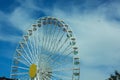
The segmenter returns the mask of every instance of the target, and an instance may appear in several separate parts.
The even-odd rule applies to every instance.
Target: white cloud
[[[39,7],[35,5],[35,1],[33,0],[17,0],[17,2],[18,2],[22,5],[20,7],[26,8],[32,10],[40,10],[40,8]],[[24,9],[23,8],[23,10],[24,10]],[[27,10],[26,9],[26,11],[27,11]],[[28,9],[28,11],[29,11],[29,10]]]
[[[1,25],[0,23],[0,32],[2,31],[2,27],[6,27],[3,25],[3,23],[7,23],[11,25],[10,26],[12,26],[19,30],[23,31],[23,33],[26,32],[26,31],[31,25],[34,21],[35,20],[31,17],[31,13],[30,10],[27,10],[30,6],[31,4],[32,5],[32,0],[30,1],[31,3],[29,3],[28,3],[25,8],[24,4],[25,6],[25,2],[21,1],[21,5],[23,6],[16,7],[11,13],[5,13],[1,11],[0,12],[0,17],[1,15],[0,21]],[[22,37],[23,36],[19,37],[21,36],[12,35],[4,33],[0,33],[0,41],[1,40],[11,42],[18,42],[18,39]],[[37,7],[35,7],[33,8],[34,5],[33,6],[31,6],[33,10],[35,8]],[[28,2],[27,0],[26,4]],[[8,29],[9,27],[9,26],[7,27]],[[28,4],[29,6],[27,6]]]
[[[107,10],[109,10],[109,6],[108,8],[106,8],[102,5],[103,6],[97,7],[99,8],[94,11],[92,11],[88,13],[82,14],[81,13],[78,9],[77,11],[75,6],[71,8],[74,9],[72,13],[69,13],[56,7],[54,9],[51,14],[56,17],[61,18],[67,23],[71,26],[78,40],[77,40],[80,47],[80,58],[82,63],[85,64],[83,67],[89,66],[88,67],[81,71],[81,76],[84,75],[82,79],[83,80],[91,79],[91,80],[95,79],[93,80],[101,79],[99,80],[105,79],[105,73],[113,72],[115,70],[119,70],[120,68],[117,66],[120,66],[119,64],[120,58],[119,59],[120,55],[120,36],[119,38],[120,32],[120,27],[119,29],[120,24],[117,23],[113,21],[113,22],[107,19]],[[101,66],[106,66],[110,69],[105,72],[106,71],[101,71],[100,67]],[[97,72],[95,69],[87,68],[89,67],[98,67],[97,70]],[[114,6],[115,7],[119,5]],[[99,73],[100,70],[101,72]],[[112,12],[111,14],[113,14]],[[108,74],[107,75],[108,77]]]
[[[10,22],[19,29],[24,31],[25,30],[30,26],[34,19],[30,16],[33,14],[29,14],[27,9],[23,7],[27,7],[29,9],[36,10],[40,10],[44,12],[47,15],[55,16],[56,17],[63,20],[70,25],[77,38],[77,41],[80,48],[80,58],[83,65],[80,66],[82,66],[81,73],[81,80],[89,80],[87,79],[93,80],[97,80],[97,79],[101,80],[107,78],[105,73],[109,73],[110,72],[115,70],[115,69],[119,70],[120,68],[117,66],[119,66],[120,56],[120,36],[119,38],[120,32],[120,27],[119,29],[120,24],[114,21],[109,20],[108,18],[110,15],[113,16],[119,16],[120,11],[119,8],[119,3],[116,2],[112,3],[109,5],[104,4],[99,6],[96,10],[86,11],[84,14],[80,12],[81,11],[77,9],[77,6],[71,6],[72,12],[67,12],[63,9],[64,10],[59,9],[57,5],[56,6],[55,4],[53,9],[42,8],[38,6],[34,6],[36,5],[32,2],[32,0],[24,2],[19,0],[22,5],[23,2],[23,5],[21,7],[17,7],[12,13],[13,14],[8,15],[9,17]],[[106,71],[101,71],[100,65],[101,66],[105,66],[109,68],[110,69],[106,69]],[[0,37],[0,39],[7,40],[9,40],[7,37]],[[12,39],[11,37],[10,41],[14,41],[15,37],[13,37]],[[115,13],[113,12],[112,12],[111,8],[114,9]],[[110,12],[112,14],[108,15],[107,15],[108,13],[106,12]],[[110,74],[107,74],[107,75],[108,76]],[[96,67],[95,69],[93,68]]]
[[[22,38],[18,36],[6,35],[0,35],[0,40],[13,43],[18,43],[18,41]]]
[[[108,76],[104,75],[100,70],[87,67],[86,69],[86,67],[82,67],[81,69],[81,73],[80,78],[82,80],[89,80],[87,79],[92,80],[94,79],[95,80],[103,80],[107,79]],[[105,79],[105,77],[106,77],[106,78]]]
[[[31,24],[32,22],[33,24],[33,20],[30,16],[29,12],[27,12],[27,10],[20,7],[18,8],[16,8],[12,14],[11,14],[9,19],[10,21],[14,26],[15,27],[16,27],[21,30],[25,31]]]
[[[0,22],[4,21],[7,17],[8,16],[4,14],[6,13],[4,13],[1,11],[0,10],[0,14],[1,18],[0,16]]]

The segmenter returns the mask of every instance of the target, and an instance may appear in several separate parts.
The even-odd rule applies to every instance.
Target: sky
[[[18,44],[18,43],[22,38],[22,36],[30,26],[33,23],[39,18],[45,16],[52,16],[65,21],[72,29],[77,39],[77,43],[79,47],[80,59],[80,72],[81,72],[80,76],[80,80],[104,80],[106,79],[116,70],[120,71],[120,63],[119,65],[120,59],[120,0],[0,0],[0,76],[2,76],[9,77],[10,73],[10,68],[15,50]]]

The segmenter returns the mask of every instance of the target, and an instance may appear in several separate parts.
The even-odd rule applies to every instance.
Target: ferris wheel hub
[[[32,79],[33,78],[35,77],[37,72],[37,68],[36,64],[31,64],[29,70],[29,75]]]

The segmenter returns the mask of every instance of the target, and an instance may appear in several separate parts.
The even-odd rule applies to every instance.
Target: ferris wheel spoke
[[[55,64],[59,66],[62,64],[58,62],[55,62],[52,58],[48,60],[50,61],[48,61],[47,57],[46,60],[47,58],[46,63],[51,63],[51,67],[56,67],[52,64]],[[40,62],[41,60],[41,58],[39,57]],[[43,57],[42,56],[42,58],[43,58]],[[45,59],[45,58],[44,57],[44,59]]]
[[[47,46],[47,50],[51,52],[52,47],[54,40],[53,42],[57,28],[56,25],[52,31],[52,26],[50,26],[50,29],[47,36],[48,36],[48,39],[47,44],[48,42]]]
[[[53,54],[54,53],[60,44],[61,41],[65,33],[65,31],[60,38],[56,43],[55,49],[53,50]]]
[[[23,57],[23,58],[30,66],[31,62],[27,59],[27,57],[20,52],[18,51],[20,50],[16,50],[21,57]]]
[[[32,63],[32,59],[28,54],[24,47],[22,48],[26,56],[31,63]]]
[[[44,47],[45,41],[45,35],[44,28],[45,26],[43,24],[43,31],[42,35],[43,33],[42,40],[42,51],[44,51]]]
[[[48,33],[47,34],[48,40],[47,40],[46,44],[47,48],[46,46],[47,51],[49,48],[51,38],[52,30],[52,24],[51,26],[50,23],[48,27],[51,29],[48,29]]]
[[[51,45],[51,50],[54,51],[54,50],[57,46],[55,45],[58,43],[56,43],[58,39],[61,29],[59,28],[56,34],[56,36],[53,42],[54,42],[52,46]]]
[[[38,34],[38,31],[37,33],[37,38],[38,36],[37,41],[38,39],[37,48],[37,56],[36,54],[37,61],[39,61],[39,57],[41,56],[38,54],[42,52],[40,47],[41,45],[40,46],[41,42],[40,37]]]
[[[51,31],[52,36],[51,34],[51,40],[49,41],[48,50],[50,52],[51,52],[51,48],[52,48],[54,42],[55,34],[57,27],[55,25],[55,29],[54,27],[53,31]],[[48,55],[51,56],[51,55],[52,54]]]
[[[72,76],[71,78],[67,76],[55,74],[52,74],[52,76],[60,79],[67,80],[72,80]]]
[[[53,72],[60,72],[73,70],[73,68],[59,68],[61,69],[55,69],[51,71]],[[48,70],[48,72],[49,72],[49,71]]]
[[[37,57],[37,60],[38,62],[42,60],[41,59],[42,47],[41,49],[42,46],[41,45],[38,45],[38,52],[39,53]],[[40,41],[40,37],[39,35],[39,39]],[[39,42],[38,44],[40,44]],[[42,40],[41,39],[41,41],[42,41]],[[42,42],[41,43],[42,45]],[[41,46],[41,47],[39,47],[40,46]]]
[[[47,51],[47,47],[48,37],[48,29],[47,26],[49,25],[46,25],[45,27],[46,31],[45,29],[45,42],[44,46]],[[46,28],[47,28],[47,29],[46,29]]]
[[[39,80],[40,79],[37,74],[36,79]]]
[[[58,49],[57,52],[59,52],[60,48],[62,48],[65,43],[67,42],[68,38],[66,38],[66,39],[63,43]],[[51,55],[55,54],[55,51],[53,54],[49,55],[47,62],[48,60],[49,62],[49,59],[53,56]]]
[[[69,48],[68,46],[63,52],[59,52],[61,53],[61,56],[58,56],[54,58],[52,59],[55,60],[55,58],[57,58],[57,59],[61,57],[63,53],[64,58],[66,55],[66,57],[72,53],[71,49],[70,51],[71,47]],[[69,52],[68,53],[68,51],[69,51]],[[64,54],[65,53],[67,54]]]
[[[32,55],[36,57],[33,58],[37,61],[34,62],[38,62],[38,55],[39,57],[38,52],[38,38],[35,38],[38,36],[34,35],[34,43],[35,53]]]
[[[55,34],[57,30],[57,26],[54,26],[54,29],[53,29],[51,38],[50,43],[49,50],[51,53],[51,49],[53,45],[55,37]]]
[[[33,44],[34,53],[32,54],[33,58],[33,61],[36,62],[38,54],[37,56],[37,51],[36,44],[37,46],[36,41],[36,37],[34,36],[36,36],[34,31],[32,38],[31,37],[31,41],[34,41],[32,42]]]
[[[68,38],[67,38],[62,45],[58,48],[57,52],[59,52],[60,48],[62,48],[65,43],[67,42]],[[47,59],[48,62],[50,57],[51,59],[52,54],[48,57],[48,61]],[[55,54],[55,53],[56,52],[52,53]]]
[[[44,72],[42,75],[43,80],[44,79],[47,80],[51,80],[50,76],[46,75],[45,74]]]
[[[48,62],[53,63],[51,65],[52,67],[56,67],[55,65],[56,63],[57,67],[62,65],[61,63],[64,63],[65,61],[68,61],[66,57],[72,53],[72,50],[69,54],[65,55],[65,56],[64,60],[65,58],[66,60],[64,61],[63,59],[62,61],[64,62],[59,62],[56,61],[61,58],[61,55],[58,56],[54,58],[47,60],[47,63],[50,63]]]
[[[44,78],[46,78],[48,80],[54,80],[52,79],[50,78],[53,77],[52,75],[48,76],[47,74],[46,76],[44,72],[43,74]]]
[[[41,80],[44,80],[44,74],[43,73],[39,75],[41,78]]]
[[[40,33],[39,36],[37,31],[38,39],[38,54],[42,52],[41,48],[42,40],[41,41],[42,34],[41,36],[42,32],[41,34],[42,31],[40,31],[41,35]]]
[[[54,29],[52,33],[52,29],[52,25],[50,25],[50,29],[51,29],[49,33],[50,36],[49,36],[48,49],[47,49],[49,52],[52,44],[51,41],[52,43],[52,39],[54,35],[53,33],[53,35],[51,34],[56,30]]]
[[[22,72],[20,73],[16,73],[11,75],[28,75],[28,72]]]
[[[68,71],[66,72],[74,70],[74,68],[58,68],[60,69],[55,69],[51,71],[48,70],[44,72],[50,73],[59,72],[64,72]]]
[[[57,67],[62,66],[64,62],[66,64],[67,61],[68,63],[68,57],[67,59],[68,55],[69,55],[73,52],[68,53],[70,54],[65,55],[64,60],[63,58],[61,62],[58,63],[61,64],[54,67]],[[60,59],[61,57],[62,56],[58,56],[52,60],[54,61],[53,65],[57,62],[56,59]]]
[[[52,65],[55,67],[54,65],[57,64],[59,66],[62,65],[61,63],[63,63],[62,61],[61,63],[58,62],[57,61],[56,59],[58,59],[61,58],[61,56],[57,56],[57,57],[55,57],[55,58],[51,59],[48,61],[49,62],[51,61],[53,64]],[[67,55],[64,56],[66,57],[72,53],[72,51],[70,52]],[[67,58],[65,58],[66,60],[65,61],[67,61]],[[52,60],[52,61],[51,60]],[[64,60],[63,61],[64,61]]]
[[[29,70],[29,68],[21,67],[16,67],[18,68],[26,70]]]
[[[67,57],[68,56],[70,56],[71,53],[73,53],[72,47],[69,47],[69,48],[59,53],[63,53],[62,54]],[[67,56],[66,56],[66,55],[67,55]]]
[[[44,44],[45,44],[45,36],[43,35],[43,37],[42,37],[42,49],[44,49]],[[44,34],[44,33],[43,33]],[[42,51],[43,52],[43,51]]]
[[[70,38],[66,38],[64,42],[62,43],[61,44],[56,50],[55,52],[59,52],[59,51],[65,44],[68,40]]]
[[[39,53],[42,53],[38,50],[40,49],[38,47],[35,58],[37,63],[39,60],[39,55],[40,57]],[[40,43],[36,43],[38,44]],[[38,46],[39,46],[40,45],[38,45]]]
[[[43,46],[44,40],[44,36],[43,32],[44,28],[43,29],[44,25],[43,27],[42,25],[41,29],[40,33],[41,31],[41,37],[40,35],[41,39],[41,53],[43,53]]]
[[[43,74],[39,73],[37,75],[38,80],[42,80],[42,75]]]
[[[31,52],[33,53],[31,57],[35,57],[37,55],[34,55],[35,51],[34,45],[32,43],[34,42],[31,41],[31,37],[29,41],[29,45],[31,48]],[[37,59],[37,58],[36,57],[36,59]]]
[[[56,26],[55,28],[52,27],[53,25],[48,26],[50,27],[49,32],[49,40],[48,38],[49,41],[47,45],[48,48],[47,49],[49,52],[51,47],[51,42],[53,38],[54,35],[52,35],[55,30]]]
[[[51,47],[52,53],[54,50],[56,46],[57,48],[56,44],[57,40],[59,36],[58,36],[60,32],[60,29],[57,30],[59,31],[55,30],[57,31],[55,37],[55,39],[53,41],[53,45]]]
[[[52,62],[52,61],[51,60],[51,62]]]
[[[43,36],[43,39],[42,46],[45,52],[45,50],[46,38],[46,25],[43,24],[43,34],[42,32]],[[43,20],[43,22],[44,22],[44,21]]]
[[[56,58],[59,57],[58,55]],[[56,50],[52,50],[54,51]],[[57,49],[57,46],[56,47]],[[54,52],[54,53],[55,53],[56,52]],[[52,58],[52,57],[51,56],[51,58]],[[54,61],[54,58],[53,59]]]
[[[29,68],[18,66],[12,66],[12,68],[17,68],[27,70],[29,70]]]
[[[30,45],[29,47],[27,42],[26,41],[27,48],[29,52],[28,52],[30,56],[31,60],[31,64],[33,60],[32,56],[32,53],[30,49]]]
[[[55,79],[50,79],[52,78],[48,76],[45,76],[46,80],[53,80]]]
[[[29,64],[24,61],[21,60],[15,57],[14,58],[14,59],[20,62],[29,67]]]
[[[39,60],[37,58],[37,49],[36,44],[37,46],[36,41],[36,36],[35,38],[36,35],[34,29],[31,37],[32,38],[29,38],[30,45],[31,49],[31,55],[30,56],[32,57],[33,63],[37,61],[35,60]],[[37,28],[36,30],[38,30]],[[36,26],[36,25],[35,24],[35,26]]]
[[[54,67],[55,67],[55,65],[61,66],[60,65],[62,64],[58,62],[53,61],[55,60],[49,59],[51,60],[47,61],[48,64],[50,61],[51,65],[49,66]],[[53,64],[54,64],[54,65],[53,66]]]
[[[72,50],[72,46],[70,44],[68,45],[64,48],[65,49],[60,52],[60,53],[64,54],[65,52],[70,51],[71,48]]]

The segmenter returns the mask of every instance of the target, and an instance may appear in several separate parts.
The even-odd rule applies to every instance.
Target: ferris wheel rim
[[[79,80],[80,73],[79,70],[80,70],[79,63],[78,50],[77,52],[78,47],[76,47],[75,43],[76,44],[75,40],[76,40],[74,36],[73,37],[73,32],[72,31],[68,26],[68,25],[63,22],[65,21],[59,21],[58,19],[51,17],[42,17],[44,18],[40,18],[37,24],[33,24],[32,27],[33,28],[28,30],[28,34],[26,35],[24,35],[24,39],[28,39],[26,38],[30,36],[33,34],[32,31],[36,31],[37,26],[38,28],[42,27],[43,24],[47,24],[45,23],[43,23],[41,24],[42,19],[43,20],[47,20],[52,19],[60,22],[62,24],[60,24],[56,26],[62,27],[64,31],[66,31],[68,39],[69,37],[70,43],[71,45],[75,45],[75,46],[72,46],[72,47],[74,51],[73,55],[74,53],[73,59],[73,63],[74,65],[78,65],[76,69],[76,66],[70,70],[74,71],[73,72],[72,79],[73,77],[73,79],[70,80],[73,80],[74,78],[75,77],[77,76],[77,80]],[[23,63],[29,67],[31,63],[32,65],[32,62],[29,62],[29,59],[27,63]],[[22,47],[24,43],[22,42],[21,42],[18,44]],[[28,57],[26,53],[26,56],[30,59],[32,60],[30,61],[34,60],[34,58],[30,58],[29,55]],[[18,48],[15,50],[19,53],[20,53],[19,50],[19,48]],[[13,75],[11,71],[11,77]],[[16,57],[13,58],[16,59]],[[51,24],[50,22],[49,24]],[[56,25],[55,23],[54,25]],[[26,59],[25,57],[24,59]],[[22,68],[21,66],[20,68]],[[27,69],[29,69],[28,67]]]

